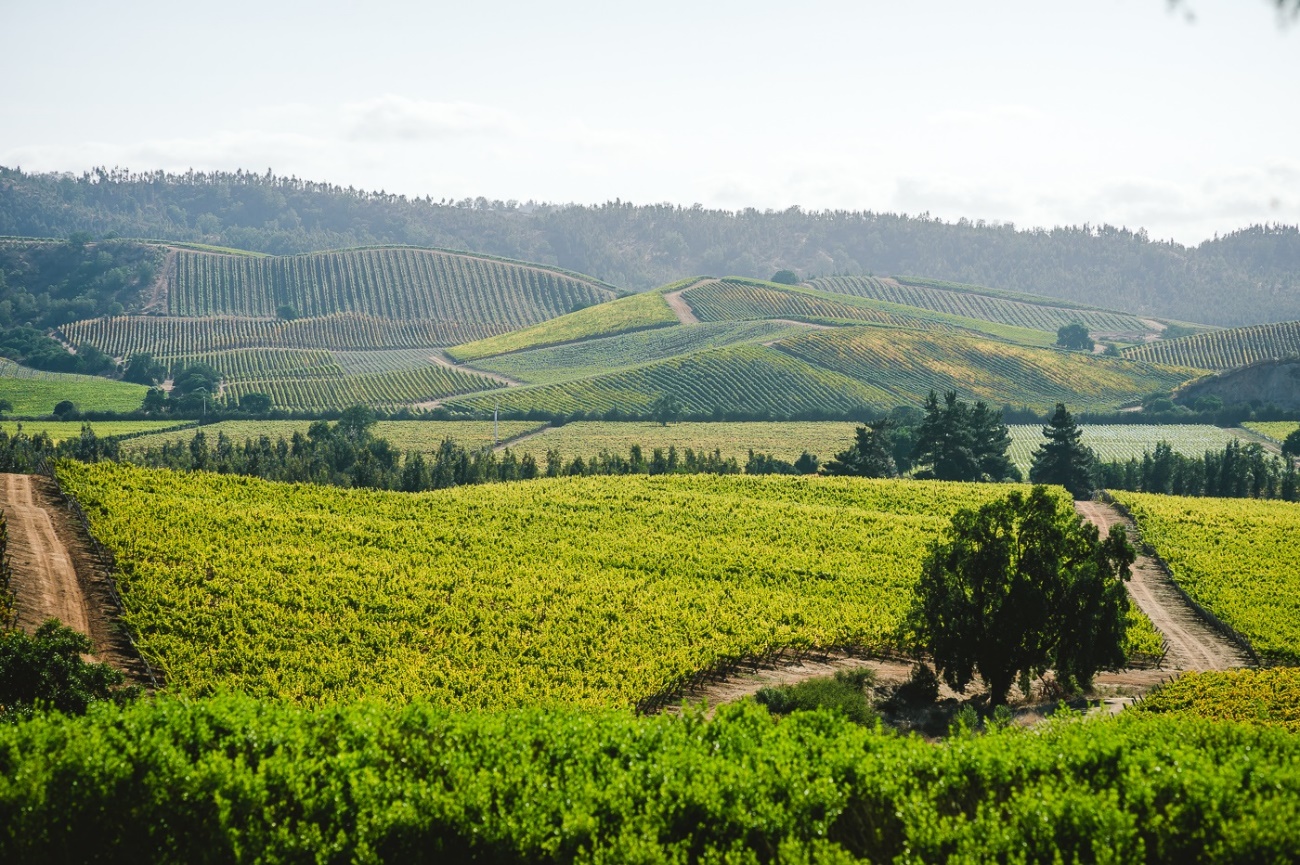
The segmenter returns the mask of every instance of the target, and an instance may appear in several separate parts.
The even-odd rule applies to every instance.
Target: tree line
[[[1261,224],[1191,247],[1150,239],[1143,230],[1089,225],[1021,230],[1012,225],[868,211],[724,210],[615,201],[591,206],[508,201],[414,199],[263,173],[136,173],[96,169],[77,177],[0,168],[0,235],[63,237],[88,231],[96,237],[143,237],[210,243],[283,255],[367,244],[403,244],[455,248],[556,265],[639,291],[695,274],[734,275],[763,278],[783,270],[802,278],[840,274],[912,275],[1027,292],[1155,316],[1229,326],[1300,318],[1300,228]]]

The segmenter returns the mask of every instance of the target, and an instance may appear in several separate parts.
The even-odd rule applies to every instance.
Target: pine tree
[[[1092,489],[1092,468],[1095,458],[1091,450],[1081,443],[1082,432],[1063,403],[1058,403],[1054,415],[1042,431],[1046,441],[1036,449],[1029,474],[1030,482],[1037,484],[1053,484],[1063,486],[1077,499],[1088,498]]]
[[[845,475],[878,478],[896,477],[898,473],[895,463],[890,453],[890,433],[894,424],[887,419],[870,422],[856,429],[854,444],[847,450],[838,454],[824,466],[823,471],[830,475]]]

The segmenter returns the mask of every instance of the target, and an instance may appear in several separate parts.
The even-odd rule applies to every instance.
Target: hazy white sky
[[[1190,243],[1258,221],[1300,223],[1300,23],[1281,27],[1266,0],[1186,0],[1173,12],[1165,0],[930,0],[926,2],[675,2],[633,4],[566,2],[225,2],[214,4],[0,0],[0,164],[32,170],[82,171],[98,164],[136,169],[252,169],[433,198],[479,197],[591,203],[614,199],[727,207],[871,209],[1042,225],[1110,222]]]

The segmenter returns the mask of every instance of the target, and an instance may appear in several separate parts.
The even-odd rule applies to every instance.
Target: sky
[[[1300,21],[1288,24],[1261,0],[992,0],[744,2],[410,2],[224,2],[220,4],[1,0],[0,166],[79,173],[95,166],[151,170],[256,170],[420,197],[590,203],[614,200],[727,208],[871,210],[1040,226],[1110,223],[1189,244],[1260,222],[1300,223]]]

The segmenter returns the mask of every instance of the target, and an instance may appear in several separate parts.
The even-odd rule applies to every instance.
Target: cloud
[[[435,102],[416,100],[393,94],[387,94],[367,101],[346,104],[343,108],[345,138],[357,141],[427,142],[475,136],[514,136],[520,133],[520,124],[508,113],[486,106],[463,102]]]

